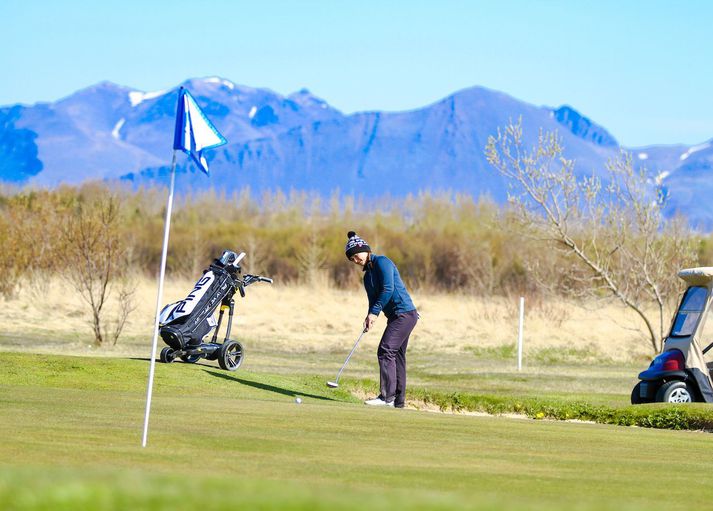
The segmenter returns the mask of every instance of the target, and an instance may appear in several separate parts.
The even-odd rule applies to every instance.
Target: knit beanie
[[[354,254],[362,252],[371,252],[371,248],[369,246],[366,241],[361,238],[353,231],[349,231],[347,235],[348,237],[348,241],[345,248],[346,257],[350,259]]]

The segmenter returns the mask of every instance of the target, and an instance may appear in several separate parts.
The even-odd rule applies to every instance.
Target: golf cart
[[[631,404],[638,404],[656,402],[682,403],[689,402],[700,402],[713,403],[713,384],[708,366],[704,356],[713,346],[713,321],[709,317],[713,312],[713,266],[681,270],[678,276],[688,284],[673,320],[669,335],[665,338],[662,351],[651,363],[648,369],[639,374],[640,381],[634,388],[631,395]]]
[[[239,264],[246,253],[237,254],[229,250],[225,250],[220,258],[214,260],[185,299],[165,306],[160,314],[159,324],[161,337],[167,345],[160,353],[161,362],[170,363],[179,358],[187,363],[194,363],[203,358],[210,360],[217,360],[221,368],[230,371],[236,370],[242,363],[244,351],[241,343],[230,339],[234,308],[234,295],[236,291],[245,298],[245,288],[256,282],[273,283],[272,279],[256,275],[241,275],[241,268]],[[222,343],[217,340],[225,310],[229,312],[225,335]],[[214,332],[209,342],[203,342],[211,331]],[[219,316],[216,323],[214,312],[220,307]]]

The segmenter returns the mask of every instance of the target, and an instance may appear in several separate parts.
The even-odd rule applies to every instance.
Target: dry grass
[[[366,312],[366,298],[362,290],[342,290],[325,287],[284,286],[278,283],[273,285],[257,284],[249,288],[245,300],[236,295],[237,313],[234,328],[237,337],[257,341],[263,349],[287,352],[342,351],[355,340]],[[525,337],[525,354],[531,354],[561,348],[577,352],[580,357],[604,356],[616,362],[648,357],[649,349],[636,318],[622,307],[614,304],[587,307],[559,299],[554,301],[526,302]],[[457,353],[498,349],[515,343],[517,336],[518,299],[498,297],[488,299],[416,292],[412,294],[422,317],[410,341],[410,351]],[[87,306],[61,281],[49,279],[41,285],[25,286],[16,298],[0,303],[3,313],[0,322],[0,344],[6,349],[41,351],[61,347],[63,353],[98,352],[92,345]],[[103,353],[145,355],[149,352],[156,297],[156,281],[140,278],[136,296],[136,309],[130,317],[118,346],[99,349]],[[192,287],[194,281],[168,277],[164,292],[164,303],[182,299]],[[382,316],[377,323],[377,331],[363,337],[364,348],[375,350],[385,321]]]

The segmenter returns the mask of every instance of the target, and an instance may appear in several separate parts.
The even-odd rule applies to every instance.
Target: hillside
[[[404,112],[363,112],[345,115],[305,89],[286,96],[265,89],[242,86],[222,78],[213,77],[183,82],[230,143],[209,154],[212,174],[208,179],[183,158],[179,158],[179,190],[215,188],[229,192],[248,186],[255,194],[265,190],[308,190],[328,197],[335,191],[369,197],[386,195],[399,196],[426,191],[452,190],[477,196],[488,195],[501,203],[507,196],[506,184],[488,165],[482,152],[488,137],[511,120],[522,119],[527,139],[533,144],[539,129],[560,131],[568,157],[576,159],[579,174],[601,173],[607,161],[623,149],[632,151],[656,181],[668,189],[670,200],[668,212],[686,214],[694,226],[713,226],[713,208],[706,199],[711,190],[707,177],[713,164],[713,148],[710,142],[690,147],[681,145],[622,148],[611,133],[569,105],[556,108],[535,106],[496,91],[476,86],[460,91],[430,105]],[[146,93],[104,81],[56,102],[0,107],[0,180],[23,185],[56,186],[61,183],[77,184],[90,179],[118,179],[138,185],[165,184],[171,150],[177,88]]]

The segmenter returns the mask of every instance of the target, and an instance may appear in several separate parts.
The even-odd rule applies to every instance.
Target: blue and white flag
[[[179,92],[173,149],[182,150],[191,156],[195,163],[208,175],[208,163],[203,154],[205,150],[217,147],[227,143],[227,141],[213,125],[201,110],[192,96],[185,88],[181,87]]]

